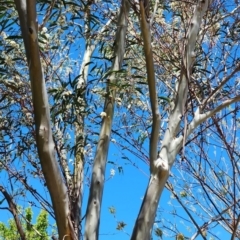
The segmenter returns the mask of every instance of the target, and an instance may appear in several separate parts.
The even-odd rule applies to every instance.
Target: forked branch
[[[147,76],[151,106],[152,114],[152,122],[153,120],[149,149],[150,166],[151,172],[154,171],[154,162],[157,158],[157,147],[159,138],[160,124],[160,115],[159,111],[157,94],[156,87],[155,75],[154,66],[153,56],[151,42],[151,34],[149,21],[148,16],[149,16],[148,9],[149,4],[150,4],[148,0],[142,1],[144,0],[140,0],[139,2],[140,6],[140,16],[141,30],[143,38],[144,46],[144,51],[146,64]]]

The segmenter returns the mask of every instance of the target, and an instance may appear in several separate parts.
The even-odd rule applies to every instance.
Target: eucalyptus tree
[[[234,236],[238,235],[239,211],[239,183],[237,179],[238,168],[237,159],[238,154],[236,133],[231,135],[232,141],[230,145],[223,131],[226,126],[219,119],[229,121],[229,114],[235,113],[233,126],[237,132],[238,102],[240,100],[237,74],[240,69],[238,50],[239,34],[238,14],[240,10],[236,0],[228,4],[220,1],[141,1],[137,2],[124,0],[120,3],[116,1],[53,1],[16,0],[3,3],[1,9],[1,72],[1,152],[2,158],[1,163],[2,175],[9,180],[10,184],[2,183],[1,189],[18,228],[22,230],[21,238],[25,239],[24,228],[21,228],[21,212],[16,205],[15,195],[29,198],[29,194],[51,215],[56,221],[59,239],[80,239],[84,234],[84,239],[98,239],[105,171],[111,136],[117,139],[113,142],[123,149],[122,154],[127,159],[129,152],[150,164],[150,180],[132,234],[132,239],[150,239],[160,197],[165,186],[169,189],[185,211],[197,231],[193,234],[192,240],[199,234],[206,240],[205,231],[214,222],[220,224]],[[219,140],[203,137],[211,131],[215,131],[227,150],[232,169],[225,172],[223,164],[208,160],[214,158],[203,150]],[[202,221],[196,221],[185,202],[182,198],[187,195],[193,204],[196,202],[205,214]],[[89,198],[85,217],[82,209],[83,185],[91,177]],[[196,200],[196,192],[189,187],[192,179],[202,187],[204,204]],[[50,199],[37,192],[32,182],[35,177],[49,192]],[[172,173],[173,178],[167,183],[174,162],[178,166],[184,166],[189,178],[181,177],[182,171]],[[189,159],[199,154],[200,158],[199,163]],[[18,191],[15,193],[12,188],[13,182],[17,182]],[[205,176],[210,170],[214,177],[206,180]],[[207,206],[210,202],[215,207],[212,213]],[[180,194],[175,190],[180,180]],[[183,237],[182,233],[174,232],[177,238]],[[82,219],[85,219],[85,228],[81,229]],[[230,192],[223,195],[218,194],[223,190]],[[96,145],[95,158],[91,156]],[[215,182],[219,183],[218,188],[213,189]],[[86,171],[91,167],[91,175]],[[226,183],[234,187],[228,189]],[[215,201],[221,201],[221,207]],[[227,211],[230,217],[224,217]],[[100,131],[96,135],[96,127]],[[211,196],[207,195],[211,188]]]
[[[176,150],[178,154],[174,158],[175,167],[168,182],[167,187],[175,200],[170,201],[174,208],[173,215],[178,217],[175,223],[167,222],[164,212],[165,203],[162,207],[161,220],[157,221],[161,227],[155,229],[156,234],[174,237],[182,233],[178,230],[179,222],[183,222],[187,225],[191,223],[194,228],[191,239],[204,232],[210,233],[214,237],[218,236],[211,230],[213,225],[220,225],[228,231],[233,236],[238,235],[239,213],[239,183],[238,179],[239,167],[237,162],[239,150],[238,145],[238,126],[239,92],[238,86],[239,76],[239,26],[238,21],[239,7],[235,2],[218,4],[213,1],[199,31],[194,53],[190,80],[186,88],[188,92],[183,104],[184,112],[181,118],[171,118],[176,110],[176,103],[180,104],[180,92],[179,83],[187,70],[185,66],[183,57],[187,47],[187,38],[192,21],[196,22],[193,15],[187,14],[194,9],[192,4],[180,2],[172,2],[164,12],[165,3],[162,3],[163,8],[152,7],[154,16],[156,20],[152,22],[151,46],[153,50],[154,64],[158,87],[158,99],[160,104],[161,122],[159,152],[161,157],[161,151],[169,150],[172,144],[172,154]],[[125,135],[125,139],[130,139],[133,147],[129,150],[144,161],[148,161],[148,153],[143,144],[143,139],[148,139],[150,133],[147,129],[152,124],[148,106],[146,102],[146,96],[140,96],[132,106],[130,119],[125,120],[131,126],[133,117],[140,105],[144,121],[138,121],[134,127],[129,128]],[[174,136],[168,140],[170,145],[164,146],[168,132],[171,132],[171,123],[176,125]],[[133,129],[143,129],[137,142]],[[186,211],[187,217],[183,218],[177,210],[179,206]],[[130,23],[130,33],[137,33],[135,25]],[[137,58],[139,68],[140,72],[143,67]],[[139,52],[133,48],[133,55]],[[169,20],[167,14],[172,14]],[[176,200],[179,204],[175,208]],[[144,211],[143,216],[148,217]]]

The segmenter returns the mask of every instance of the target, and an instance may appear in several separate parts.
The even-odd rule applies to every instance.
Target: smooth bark
[[[152,127],[149,149],[150,155],[149,153],[151,171],[153,171],[154,167],[153,165],[155,160],[157,159],[157,147],[159,138],[160,124],[160,116],[158,102],[156,87],[156,83],[155,76],[153,56],[151,42],[151,37],[150,26],[148,22],[150,20],[146,18],[149,16],[148,10],[149,9],[145,7],[148,6],[149,2],[147,1],[140,1],[140,17],[141,29],[143,38],[144,46],[144,51],[146,63],[147,76],[147,80],[149,89],[150,100],[152,113],[152,122],[153,120]]]
[[[69,200],[66,187],[63,181],[61,174],[55,155],[55,148],[52,136],[52,133],[50,121],[50,113],[47,93],[40,58],[38,42],[38,26],[36,12],[36,1],[32,0],[23,0],[19,1],[15,1],[19,16],[22,33],[25,45],[30,76],[34,110],[34,114],[36,138],[38,153],[45,180],[51,197],[52,202],[59,234],[59,239],[63,239],[68,240],[75,239],[71,221],[70,219],[69,204]]]
[[[84,114],[78,114],[78,120],[75,124],[75,136],[76,134],[75,141],[76,143],[75,160],[73,178],[73,186],[71,195],[72,209],[72,220],[73,218],[75,232],[78,237],[81,233],[81,229],[79,232],[79,227],[81,227],[82,204],[83,194],[84,169],[84,154],[83,156],[85,139],[84,134],[84,121],[85,117]],[[79,80],[77,85],[77,89],[82,90],[82,94],[80,96],[82,102],[86,105],[85,94],[84,88],[86,87],[89,70],[91,58],[93,53],[97,46],[96,41],[91,38],[91,34],[89,33],[90,29],[91,14],[90,9],[90,4],[85,11],[85,35],[87,36],[86,43],[86,47],[83,58],[80,70],[80,75]],[[100,37],[112,21],[111,18],[100,30],[97,35]]]
[[[115,72],[111,75],[108,82],[108,87],[103,112],[105,112],[105,116],[103,118],[100,134],[95,157],[94,162],[89,196],[86,217],[84,240],[94,240],[98,239],[99,232],[100,218],[100,214],[102,199],[104,183],[104,179],[107,156],[109,147],[110,137],[111,132],[114,109],[116,90],[111,86],[114,86],[116,82],[116,78],[115,73],[120,70],[121,68],[125,51],[125,42],[129,9],[129,4],[127,0],[123,0],[119,15],[117,24],[118,28],[116,35],[116,38],[114,54],[114,58],[111,70]]]
[[[190,79],[191,71],[195,56],[194,51],[203,16],[207,10],[210,3],[210,1],[199,1],[195,8],[195,9],[189,28],[185,45],[185,50],[182,59],[182,68],[177,90],[177,95],[175,101],[175,106],[172,113],[170,114],[168,126],[164,136],[158,158],[154,159],[153,164],[150,156],[150,166],[151,176],[142,204],[133,232],[131,239],[134,240],[144,240],[151,239],[151,234],[159,199],[164,188],[169,175],[169,171],[171,168],[180,149],[180,144],[183,143],[185,136],[181,136],[181,140],[176,140],[176,136],[179,131],[180,124],[182,117],[185,113],[185,107],[188,91],[188,82]],[[145,1],[140,0],[141,27],[144,16],[147,24],[147,18],[146,8],[149,4],[149,1],[145,0]],[[142,30],[144,42],[144,47],[146,48],[147,41],[145,41],[143,26]],[[142,10],[144,6],[145,13],[143,17]],[[148,34],[150,40],[150,30]],[[145,59],[147,55],[145,51]],[[154,109],[152,106],[152,112]],[[153,119],[154,117],[154,112],[153,113]]]

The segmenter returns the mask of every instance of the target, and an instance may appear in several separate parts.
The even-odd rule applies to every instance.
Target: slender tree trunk
[[[135,225],[131,239],[134,240],[146,240],[151,239],[151,234],[160,197],[168,178],[170,170],[181,147],[184,143],[184,139],[189,132],[189,130],[185,132],[185,136],[176,137],[176,135],[179,131],[179,128],[182,117],[185,113],[185,107],[188,91],[188,82],[190,78],[192,66],[194,61],[194,50],[202,19],[210,4],[211,0],[207,0],[203,1],[199,1],[195,8],[194,14],[192,18],[187,37],[184,54],[182,60],[182,69],[177,91],[177,96],[175,102],[175,106],[172,113],[170,114],[168,126],[164,136],[158,158],[153,158],[154,155],[152,151],[157,152],[155,140],[149,143],[155,145],[152,147],[150,146],[150,166],[151,175],[148,187],[144,197],[142,205],[137,219]],[[151,51],[151,47],[149,43],[146,39],[150,39],[150,29],[147,18],[149,15],[146,8],[149,4],[148,0],[140,0],[141,26],[144,42],[145,54],[146,62],[149,62],[149,52]],[[150,91],[154,90],[152,86],[156,82],[150,81],[150,76],[148,71],[148,81],[151,103],[153,102],[155,93]],[[158,109],[152,103],[153,121],[153,129],[155,129],[154,124],[157,120],[157,113]],[[199,119],[196,119],[194,127],[200,124]],[[156,133],[152,131],[151,135]]]
[[[85,231],[84,240],[94,240],[98,239],[99,232],[100,218],[100,212],[101,208],[102,198],[104,183],[104,179],[107,156],[109,147],[110,137],[111,132],[114,109],[116,90],[111,87],[116,84],[116,80],[115,73],[110,76],[108,85],[107,98],[106,96],[104,110],[106,116],[103,117],[102,125],[99,140],[95,157],[94,161],[92,177],[91,181],[90,192],[87,209],[86,218]],[[115,56],[112,67],[112,71],[116,72],[120,70],[121,68],[125,51],[125,41],[127,26],[127,22],[129,11],[129,4],[127,0],[123,0],[117,24],[118,28],[116,35],[114,55]]]
[[[44,176],[51,198],[58,228],[59,239],[71,240],[75,238],[71,220],[70,219],[70,205],[67,190],[62,178],[61,174],[55,155],[55,148],[52,136],[52,133],[50,121],[50,113],[48,99],[42,67],[40,59],[38,40],[38,24],[36,21],[37,17],[36,12],[36,0],[15,0],[16,6],[19,16],[22,33],[25,45],[30,76],[33,100],[35,125],[37,147],[40,161]]]

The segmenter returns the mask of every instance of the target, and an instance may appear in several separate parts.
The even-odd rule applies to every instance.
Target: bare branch
[[[230,99],[229,99],[225,101],[217,107],[214,109],[205,113],[199,113],[201,112],[200,108],[197,109],[194,115],[194,118],[189,125],[186,134],[186,138],[203,122],[217,113],[223,109],[227,107],[233,103],[240,101],[240,95],[239,95],[234,98]],[[182,145],[183,141],[183,137],[181,134],[181,136],[175,139],[173,144],[174,148],[172,151],[178,153]]]
[[[233,204],[229,206],[222,211],[216,216],[212,217],[209,221],[203,224],[200,228],[200,229],[205,229],[212,223],[216,221],[218,222],[221,218],[223,214],[227,212],[228,210],[234,206],[234,204]],[[201,232],[201,230],[199,232],[199,228],[198,230],[191,238],[191,240],[197,239],[196,238]]]
[[[155,3],[153,12],[151,18],[150,22],[150,26],[152,26],[153,21],[158,8],[159,0],[156,0]]]
[[[146,11],[146,6],[150,5],[149,1],[139,1],[140,6],[140,10],[141,18],[140,16],[141,29],[143,37],[144,45],[144,50],[146,63],[147,77],[150,97],[151,107],[153,118],[152,128],[149,148],[150,166],[151,172],[155,170],[153,166],[154,162],[157,158],[157,147],[159,138],[160,124],[160,116],[157,97],[156,86],[154,66],[152,49],[151,44],[151,36],[150,27],[148,21],[149,21],[148,17],[148,13]]]
[[[14,203],[12,198],[4,188],[4,187],[0,185],[0,190],[6,199],[8,203],[10,212],[12,213],[16,224],[16,226],[21,238],[21,240],[26,240],[26,237],[24,231],[22,227],[22,225],[17,213],[17,207],[15,203]]]
[[[202,106],[203,104],[202,109],[204,109],[206,107],[207,103],[208,103],[214,99],[214,98],[217,94],[228,81],[232,79],[232,78],[235,74],[236,73],[239,71],[240,71],[240,62],[238,62],[238,63],[234,69],[228,76],[224,77],[220,84],[219,83],[218,87],[214,89],[210,96],[208,96],[208,98],[204,100]]]
[[[39,31],[43,30],[42,29],[49,19],[51,15],[53,7],[54,7],[56,0],[52,0],[50,5],[49,6],[45,15],[43,19],[42,23],[39,27]]]
[[[203,227],[199,227],[199,226],[192,215],[191,214],[185,205],[178,196],[176,192],[174,191],[173,186],[169,183],[168,182],[167,187],[171,192],[183,208],[193,223],[196,228],[198,229],[198,233],[200,233],[202,237],[202,238],[206,240],[206,238],[202,233],[202,229],[204,229]]]
[[[240,215],[238,215],[238,219],[237,217],[236,222],[234,220],[233,224],[234,223],[233,229],[234,227],[233,232],[231,238],[231,240],[234,240],[236,235],[238,239],[240,236],[240,234],[236,234],[238,233],[238,226],[240,222]]]
[[[87,64],[90,62],[91,58],[91,57],[93,53],[96,48],[97,44],[89,40],[86,45],[86,49],[84,53],[83,59],[80,70],[80,78],[78,82],[77,88],[82,88],[80,87],[87,83],[87,79],[89,67],[91,65]],[[107,29],[109,25],[113,22],[114,18],[111,18],[97,33],[98,37]],[[89,24],[90,23],[85,23],[85,25]],[[87,28],[88,30],[88,27]]]
[[[27,5],[26,0],[14,0],[19,17],[20,25],[21,30],[24,43],[27,58],[28,60],[30,56],[29,47],[28,49],[29,43],[28,35],[27,20]]]
[[[187,134],[188,137],[196,127],[208,118],[212,116],[223,109],[227,107],[233,103],[240,101],[240,95],[237,96],[231,99],[229,99],[225,101],[217,107],[216,108],[205,113],[200,114],[200,110],[199,107],[195,113],[195,116],[193,120],[190,124],[188,133]]]

